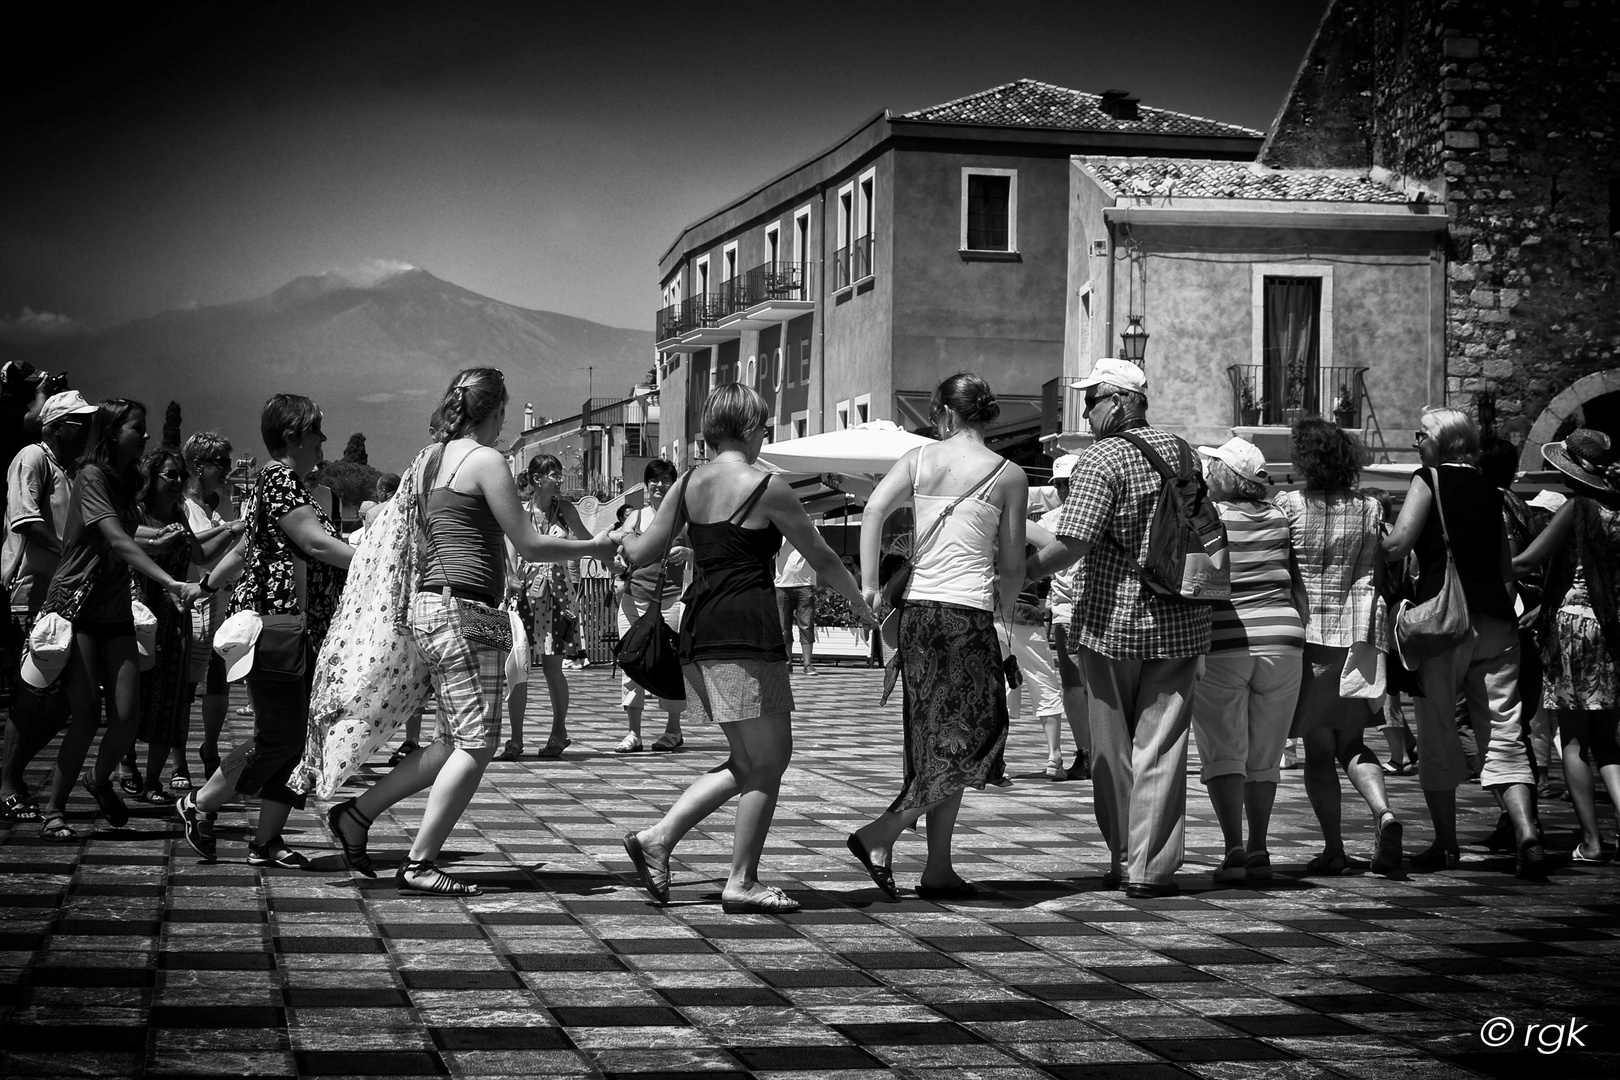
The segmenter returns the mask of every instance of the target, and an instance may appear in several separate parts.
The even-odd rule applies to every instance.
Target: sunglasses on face
[[[1111,399],[1113,395],[1105,395],[1095,396],[1088,393],[1085,398],[1085,410],[1088,412],[1096,408],[1097,405],[1103,401]]]

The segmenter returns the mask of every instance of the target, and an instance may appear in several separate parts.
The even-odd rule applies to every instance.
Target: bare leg
[[[1390,810],[1383,771],[1374,756],[1366,747],[1360,729],[1335,729],[1335,755],[1350,781],[1369,807],[1375,822]]]
[[[433,780],[421,826],[409,852],[411,860],[437,860],[444,842],[471,800],[494,753],[493,748],[470,750],[451,748],[448,742],[435,742],[436,746],[444,746],[449,750]],[[376,820],[364,807],[361,811]]]
[[[59,747],[51,788],[43,808],[46,813],[65,811],[68,797],[86,758],[100,719],[100,709],[96,672],[100,665],[100,641],[87,635],[75,635],[73,649],[62,678],[65,692],[69,702],[70,722]]]
[[[1555,709],[1559,736],[1562,742],[1565,783],[1581,829],[1580,852],[1587,857],[1597,858],[1601,850],[1601,833],[1596,810],[1594,780],[1591,768],[1587,760],[1591,735],[1589,714],[1582,711]]]
[[[1243,836],[1245,797],[1245,784],[1243,775],[1231,773],[1210,778],[1207,782],[1207,792],[1222,832],[1225,850],[1243,847]]]
[[[265,847],[280,836],[290,815],[292,806],[265,797],[260,801],[258,822],[256,827],[254,843],[261,848]]]
[[[228,694],[206,694],[200,700],[200,711],[203,730],[198,752],[205,780],[218,770],[220,762],[218,742],[227,713]]]
[[[552,715],[550,739],[559,743],[567,738],[567,716],[570,705],[570,689],[566,673],[563,667],[563,657],[555,655],[542,657],[542,665],[550,699]]]
[[[432,786],[451,755],[452,745],[441,739],[418,748],[356,799],[356,807],[364,818],[375,821],[379,815],[394,805]]]
[[[1057,714],[1039,717],[1042,726],[1048,750],[1048,760],[1061,766],[1062,754],[1061,749],[1060,718]]]
[[[1330,857],[1344,853],[1341,824],[1340,790],[1335,752],[1336,746],[1333,729],[1318,728],[1305,733],[1302,740],[1304,745],[1304,784],[1308,798],[1321,828],[1324,841],[1324,854]]]
[[[103,685],[108,687],[104,705],[107,717],[107,728],[103,736],[93,768],[97,784],[109,781],[117,764],[134,747],[139,691],[138,654],[134,637],[121,637],[101,640],[101,673]]]
[[[627,722],[627,732],[640,738],[643,708],[639,706],[625,706]]]
[[[1243,795],[1245,811],[1248,823],[1248,841],[1245,847],[1248,852],[1266,851],[1269,839],[1269,821],[1273,808],[1277,787],[1275,782],[1257,782],[1245,782]]]
[[[511,735],[506,746],[520,749],[524,746],[523,731],[528,695],[528,685],[525,683],[510,687],[506,701],[506,706],[511,718]]]
[[[928,857],[918,883],[924,887],[949,887],[964,884],[963,880],[954,869],[952,857],[952,844],[955,824],[959,811],[963,794],[961,790],[933,805],[926,815],[927,828],[926,839]]]
[[[1454,788],[1443,790],[1424,790],[1424,796],[1435,834],[1435,847],[1448,851],[1458,851],[1456,800]]]
[[[161,786],[160,782],[162,769],[169,756],[170,744],[153,742],[149,744],[147,764],[144,780],[144,785],[147,790],[160,790]]]
[[[886,811],[876,819],[859,829],[855,833],[870,854],[873,864],[881,866],[892,865],[892,848],[899,836],[919,819],[954,796],[948,797],[925,805],[896,812]]]

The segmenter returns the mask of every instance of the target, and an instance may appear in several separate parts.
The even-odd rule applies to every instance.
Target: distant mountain
[[[338,457],[350,432],[365,432],[371,464],[385,470],[399,471],[426,440],[427,419],[457,369],[488,365],[504,370],[512,398],[503,439],[517,436],[525,403],[532,402],[537,413],[554,418],[575,414],[591,390],[599,397],[624,395],[644,377],[654,360],[652,332],[615,328],[556,313],[520,308],[471,292],[420,269],[408,269],[366,286],[334,274],[300,277],[264,297],[223,305],[170,311],[95,334],[5,347],[6,357],[28,358],[44,369],[69,371],[72,386],[92,401],[105,396],[137,397],[151,408],[150,427],[155,442],[168,400],[180,401],[186,432],[212,428],[228,435],[239,452],[265,456],[257,425],[263,402],[275,392],[302,393],[324,409],[329,456]]]

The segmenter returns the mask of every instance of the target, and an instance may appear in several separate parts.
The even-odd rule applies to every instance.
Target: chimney
[[[535,417],[533,403],[526,403],[523,418],[523,430],[531,430],[535,425],[534,421]]]
[[[1130,96],[1128,91],[1110,89],[1102,94],[1099,108],[1106,114],[1115,119],[1133,121],[1139,119],[1138,110],[1139,100]]]

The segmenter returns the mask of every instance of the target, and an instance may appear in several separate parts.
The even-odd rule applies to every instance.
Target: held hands
[[[880,625],[880,621],[874,612],[871,602],[863,595],[850,602],[852,614],[862,625],[870,629],[875,629]],[[870,591],[875,595],[878,591],[874,589]]]
[[[171,582],[168,590],[174,598],[177,609],[183,612],[188,611],[208,595],[198,583],[175,580]]]
[[[686,564],[692,555],[692,549],[688,547],[680,545],[676,545],[669,548],[667,563],[681,565]]]
[[[608,528],[594,536],[592,542],[595,556],[605,561],[613,557],[622,541],[625,534],[623,530]]]
[[[149,542],[153,550],[166,550],[171,549],[180,543],[186,530],[180,524],[170,524],[161,528]]]

